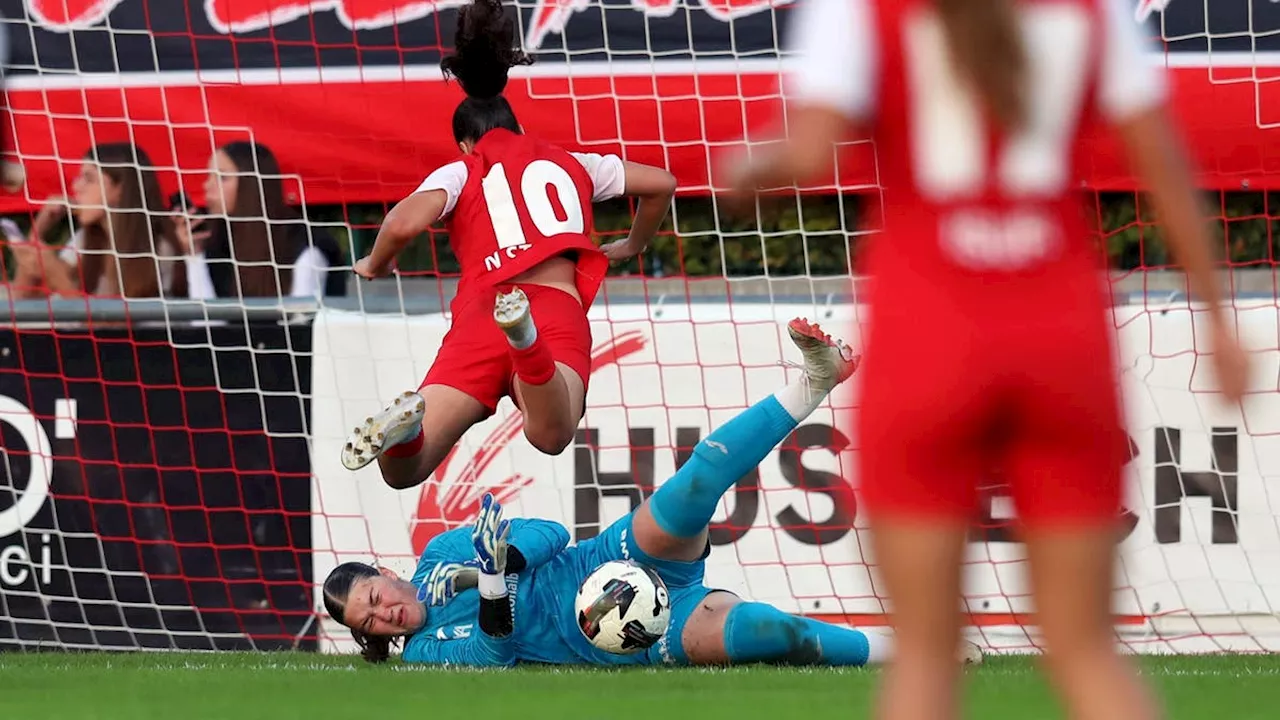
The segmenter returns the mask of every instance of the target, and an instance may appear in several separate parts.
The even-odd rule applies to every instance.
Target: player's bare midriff
[[[532,268],[511,278],[509,282],[516,283],[524,283],[552,287],[567,293],[577,299],[581,301],[575,282],[577,264],[572,258],[561,255],[546,259]]]

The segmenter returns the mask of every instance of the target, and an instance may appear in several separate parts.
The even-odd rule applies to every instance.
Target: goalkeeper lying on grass
[[[730,420],[699,443],[689,460],[641,506],[596,537],[570,548],[568,531],[558,523],[541,520],[501,520],[501,507],[488,495],[474,528],[458,528],[434,538],[424,552],[411,582],[363,563],[346,563],[334,569],[324,584],[325,605],[331,616],[351,629],[367,660],[378,663],[388,657],[392,639],[407,636],[402,658],[408,662],[472,666],[509,666],[519,662],[600,665],[698,665],[763,662],[814,665],[861,665],[886,659],[890,638],[798,617],[703,586],[704,562],[709,552],[708,525],[721,496],[756,465],[826,398],[831,389],[854,373],[857,363],[847,348],[804,320],[793,320],[787,329],[804,356],[804,376]],[[668,632],[644,651],[612,655],[593,646],[580,631],[575,616],[575,597],[581,583],[602,563],[627,558],[654,570],[669,589],[671,610]],[[976,646],[965,648],[966,660],[981,659]]]

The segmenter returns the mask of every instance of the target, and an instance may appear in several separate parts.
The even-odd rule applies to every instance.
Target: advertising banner
[[[557,458],[538,453],[521,436],[520,416],[507,400],[491,418],[469,432],[432,481],[416,489],[395,492],[382,483],[375,466],[352,475],[338,463],[338,450],[351,426],[398,392],[418,386],[448,326],[441,316],[378,318],[326,311],[317,319],[314,367],[315,576],[322,579],[337,562],[376,560],[407,573],[431,537],[470,521],[488,489],[505,499],[512,515],[548,518],[565,524],[576,542],[590,537],[641,502],[683,463],[699,439],[737,412],[780,387],[798,355],[785,336],[785,321],[797,315],[817,317],[830,329],[853,327],[855,307],[838,305],[820,316],[812,306],[664,303],[657,313],[641,305],[592,310],[595,356],[586,414],[573,445]],[[1115,597],[1117,612],[1135,622],[1167,616],[1272,615],[1280,602],[1280,408],[1273,391],[1250,396],[1242,412],[1228,408],[1212,393],[1202,327],[1195,330],[1188,310],[1117,307],[1128,428],[1134,456],[1128,470],[1124,557]],[[883,592],[876,585],[853,471],[856,380],[838,392],[725,498],[713,528],[707,583],[791,611],[864,623],[884,623]],[[1015,624],[1018,615],[1031,611],[1012,503],[994,475],[970,544],[965,596],[983,624]],[[1257,347],[1276,348],[1280,319],[1273,304],[1239,310],[1243,331]],[[1262,353],[1260,377],[1274,377],[1279,357]]]
[[[236,649],[312,647],[315,640],[304,637],[311,621],[310,470],[307,439],[310,327],[249,326],[245,327],[22,328],[0,330],[0,647]]]
[[[135,140],[166,170],[166,193],[182,182],[196,199],[214,146],[252,136],[274,149],[290,176],[293,198],[315,204],[398,201],[429,172],[457,155],[449,118],[462,93],[442,80],[437,61],[452,42],[458,0],[0,0],[12,51],[9,83],[14,125],[34,197],[67,192],[62,180],[92,142]],[[710,192],[709,152],[737,141],[780,111],[779,44],[785,37],[792,5],[789,0],[541,0],[517,5],[523,43],[538,64],[515,71],[507,92],[525,129],[569,149],[624,153],[627,159],[669,167],[685,193]],[[1273,81],[1280,55],[1280,7],[1266,2],[1133,1],[1135,18],[1144,16],[1150,35],[1181,39],[1153,46],[1148,60],[1171,68],[1176,110],[1197,155],[1204,185],[1227,190],[1274,188],[1280,175],[1266,158],[1280,156],[1280,136],[1268,129],[1280,122],[1280,93]],[[1102,135],[1083,170],[1093,189],[1132,189],[1133,181],[1115,139]],[[840,166],[844,186],[875,188],[874,147],[856,143]],[[25,208],[26,197],[0,198],[0,212]]]

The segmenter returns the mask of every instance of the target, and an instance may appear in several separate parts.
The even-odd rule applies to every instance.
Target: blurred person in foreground
[[[1103,123],[1115,127],[1151,197],[1197,301],[1205,304],[1214,371],[1226,401],[1238,402],[1246,388],[1247,358],[1233,334],[1214,275],[1209,241],[1184,151],[1165,111],[1165,76],[1145,57],[1139,28],[1124,0],[1019,1],[1003,0],[807,0],[796,6],[790,31],[798,62],[789,80],[787,138],[728,166],[738,198],[815,178],[831,168],[834,144],[855,126],[875,139],[883,190],[882,229],[865,253],[870,305],[859,422],[859,475],[872,528],[873,547],[891,604],[898,648],[881,685],[877,715],[890,720],[944,720],[958,715],[958,668],[950,661],[961,633],[960,594],[966,530],[977,509],[977,486],[995,468],[1008,480],[1017,506],[1050,676],[1072,718],[1141,720],[1158,716],[1157,704],[1133,668],[1115,649],[1110,606],[1127,442],[1120,420],[1117,368],[1103,265],[1077,196],[1085,135]]]
[[[14,297],[30,297],[82,295],[133,298],[152,298],[185,294],[185,281],[174,258],[176,245],[172,237],[172,223],[163,202],[152,161],[142,149],[130,143],[106,143],[95,146],[85,155],[73,184],[71,201],[60,197],[49,198],[36,215],[28,241],[9,244],[17,267],[10,290]],[[64,246],[47,243],[71,214],[77,227]]]
[[[194,299],[345,296],[348,273],[339,243],[326,230],[311,226],[286,203],[280,165],[274,153],[265,145],[248,141],[234,141],[219,147],[209,160],[209,171],[203,187],[206,209],[184,208],[191,215],[177,218],[176,233],[187,270],[190,297]]]

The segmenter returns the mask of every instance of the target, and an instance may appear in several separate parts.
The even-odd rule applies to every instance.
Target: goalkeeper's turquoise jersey
[[[509,544],[518,549],[528,562],[524,571],[506,577],[514,614],[512,635],[499,639],[487,635],[479,629],[478,618],[480,599],[478,589],[462,591],[445,605],[427,608],[426,625],[407,641],[402,657],[406,662],[489,667],[513,665],[518,662],[627,665],[660,662],[657,652],[615,656],[595,649],[582,636],[573,620],[575,599],[580,583],[595,565],[585,557],[588,544],[568,549],[569,532],[557,522],[533,519],[512,519]],[[439,563],[461,563],[475,559],[470,527],[461,527],[438,536],[431,541],[421,557],[411,581],[420,587]]]

